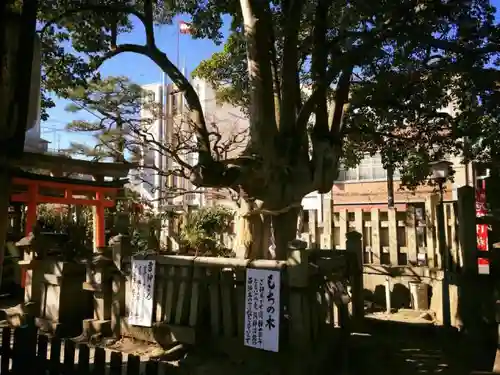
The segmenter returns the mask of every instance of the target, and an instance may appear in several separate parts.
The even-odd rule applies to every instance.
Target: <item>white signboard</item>
[[[151,327],[152,323],[153,307],[153,297],[155,281],[155,261],[151,260],[136,260],[132,259],[131,268],[131,294],[128,320],[129,324],[138,326]]]
[[[248,268],[246,272],[246,290],[244,340],[244,345],[268,351],[279,352],[280,299],[280,272],[276,271]]]

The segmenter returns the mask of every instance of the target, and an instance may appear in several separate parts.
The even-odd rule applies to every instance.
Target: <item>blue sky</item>
[[[126,76],[136,83],[143,84],[161,82],[161,71],[158,66],[144,56],[131,53],[124,53],[113,58],[104,63],[100,69],[102,76]],[[49,111],[50,119],[41,124],[43,138],[50,142],[49,148],[68,148],[71,142],[87,143],[92,141],[92,137],[74,133],[63,132],[65,125],[75,119],[84,120],[90,118],[82,112],[76,114],[65,112],[67,101],[58,99],[55,107]],[[217,46],[209,40],[195,40],[191,36],[180,34],[179,53],[181,66],[185,63],[188,73],[195,69],[202,60],[210,58],[213,53],[221,50],[223,45]],[[157,27],[155,34],[158,47],[175,63],[177,59],[177,33],[179,20],[189,21],[188,17],[179,17],[173,24]],[[119,38],[118,43],[128,43],[145,44],[145,36],[142,24],[134,18],[134,29],[132,33],[123,35]],[[223,31],[225,36],[228,31],[226,27]]]

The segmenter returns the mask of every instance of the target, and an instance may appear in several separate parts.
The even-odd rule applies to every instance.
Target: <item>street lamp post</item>
[[[437,161],[430,164],[432,180],[438,184],[439,190],[439,203],[437,207],[437,232],[439,247],[439,251],[444,274],[443,281],[443,289],[442,293],[443,301],[443,323],[445,327],[450,327],[451,323],[450,318],[449,283],[450,258],[447,243],[446,245],[444,206],[444,185],[451,172],[452,163],[445,161]]]

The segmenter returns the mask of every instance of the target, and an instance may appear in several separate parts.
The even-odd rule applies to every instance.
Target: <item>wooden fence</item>
[[[170,364],[153,360],[146,359],[133,355],[124,355],[119,352],[107,350],[101,347],[91,347],[83,343],[77,343],[70,339],[64,340],[58,337],[50,337],[38,333],[33,324],[25,328],[12,329],[7,327],[2,329],[0,355],[0,375],[27,375],[43,374],[58,375],[101,375],[108,374],[112,375],[131,374],[157,375],[166,374],[172,371]]]
[[[131,326],[127,322],[130,300],[130,276],[125,279],[125,306],[120,315],[121,335],[128,336],[149,341],[160,341],[164,344],[177,341],[189,344],[198,343],[209,337],[211,346],[221,342],[224,347],[244,346],[245,272],[247,268],[280,270],[281,274],[281,297],[284,307],[280,331],[283,344],[294,344],[304,347],[311,346],[321,334],[323,324],[347,329],[349,316],[344,312],[350,310],[356,319],[363,314],[363,292],[360,236],[352,233],[345,250],[322,251],[292,250],[287,261],[257,260],[253,261],[240,259],[162,255],[151,255],[144,258],[156,261],[156,276],[154,294],[153,326],[149,328]],[[342,300],[343,288],[350,288],[351,302]],[[124,273],[128,274],[129,262],[125,260]]]
[[[399,266],[425,266],[431,268],[441,268],[441,258],[439,254],[439,239],[437,235],[436,199],[434,195],[424,203],[409,205],[405,211],[400,211],[396,209],[370,209],[369,211],[360,209],[349,210],[344,208],[337,212],[333,213],[332,227],[330,233],[335,248],[345,248],[346,232],[355,231],[362,233],[363,263],[368,264]],[[446,246],[451,254],[453,266],[458,267],[462,266],[463,262],[461,255],[458,228],[457,202],[444,204]],[[312,209],[307,215],[309,219],[303,228],[302,239],[309,243],[312,248],[319,247],[321,242],[321,236],[328,232],[322,223],[318,224],[316,220],[316,212]]]

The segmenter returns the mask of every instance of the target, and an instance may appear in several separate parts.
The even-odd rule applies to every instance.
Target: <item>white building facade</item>
[[[195,188],[188,179],[173,176],[169,178],[162,176],[152,169],[145,169],[139,172],[140,176],[131,176],[131,181],[134,187],[146,200],[151,201],[156,212],[161,212],[167,207],[175,206],[192,207],[198,207],[209,204],[234,204],[230,199],[224,199],[224,195],[217,197],[211,192]],[[222,136],[218,143],[223,146],[219,150],[223,158],[232,157],[241,152],[246,145],[249,125],[248,117],[241,109],[233,105],[218,101],[215,90],[205,81],[198,79],[193,79],[191,83],[198,94],[206,120],[207,126]],[[150,98],[161,107],[161,116],[156,116],[152,121],[148,132],[160,143],[172,144],[175,134],[184,133],[189,135],[189,125],[185,118],[187,111],[185,101],[181,93],[177,93],[174,84],[153,83],[141,87],[149,93]],[[175,169],[177,164],[164,152],[149,148],[142,151],[142,161],[144,165],[153,165],[164,171]],[[322,197],[316,193],[306,195],[302,203],[306,209],[316,209],[320,217],[322,214]],[[197,162],[197,154],[192,152],[185,155],[183,159],[193,167]],[[183,193],[174,198],[167,199],[167,190],[176,189]],[[141,116],[151,116],[146,110]]]

